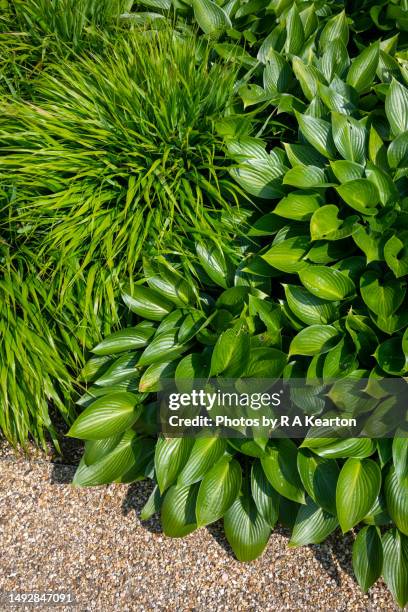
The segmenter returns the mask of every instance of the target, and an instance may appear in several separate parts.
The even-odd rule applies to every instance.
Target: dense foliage
[[[74,482],[84,486],[151,477],[156,485],[141,517],[160,511],[164,532],[177,538],[223,517],[226,536],[239,560],[250,560],[261,554],[278,519],[292,528],[291,546],[322,542],[339,525],[343,532],[358,528],[352,555],[356,577],[365,591],[382,575],[400,606],[408,601],[408,445],[404,423],[394,440],[382,437],[395,427],[393,401],[384,382],[408,375],[408,207],[408,140],[407,3],[331,2],[174,0],[120,2],[16,0],[5,3],[0,25],[1,66],[0,173],[1,220],[0,285],[5,297],[0,305],[2,429],[11,440],[24,442],[28,433],[44,443],[44,426],[56,437],[49,415],[50,403],[71,423],[73,382],[91,346],[94,354],[81,372],[80,413],[69,433],[87,442]],[[156,394],[162,380],[210,377],[301,377],[314,389],[317,380],[336,380],[329,397],[334,409],[356,415],[374,411],[372,437],[331,440],[168,438],[158,435]],[[343,384],[346,378],[369,381],[363,391]]]

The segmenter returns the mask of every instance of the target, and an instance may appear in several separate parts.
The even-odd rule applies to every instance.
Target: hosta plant
[[[88,486],[113,482],[131,482],[148,476],[156,485],[142,512],[143,520],[160,511],[164,534],[178,538],[223,517],[225,534],[238,559],[248,562],[261,554],[278,519],[291,528],[290,546],[320,543],[339,526],[343,532],[359,527],[353,550],[353,564],[358,581],[365,591],[382,575],[401,606],[407,601],[408,543],[407,509],[408,492],[407,439],[401,428],[399,437],[372,439],[368,437],[341,439],[306,438],[302,440],[207,437],[194,439],[188,437],[168,438],[158,434],[158,404],[155,393],[164,379],[182,380],[214,377],[265,378],[309,376],[312,384],[324,375],[336,380],[330,400],[338,411],[347,403],[350,414],[358,414],[363,403],[377,414],[385,412],[387,393],[380,383],[387,375],[378,368],[378,357],[371,357],[367,347],[383,333],[372,322],[346,269],[327,267],[333,274],[326,279],[317,264],[306,264],[303,270],[320,272],[324,297],[317,295],[320,289],[295,279],[296,267],[281,273],[281,264],[291,265],[286,250],[270,264],[270,251],[282,244],[287,228],[276,229],[272,247],[253,255],[254,241],[245,243],[241,263],[237,270],[220,247],[207,241],[196,243],[195,276],[184,278],[177,266],[164,259],[144,262],[144,282],[123,293],[124,302],[136,316],[133,326],[107,337],[93,349],[93,355],[81,375],[88,388],[78,403],[84,408],[68,434],[85,440],[85,451],[73,481],[76,486]],[[341,384],[346,374],[374,379],[362,392]],[[337,295],[342,287],[350,287],[349,295]]]

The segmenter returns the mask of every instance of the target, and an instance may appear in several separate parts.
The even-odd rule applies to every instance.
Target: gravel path
[[[161,534],[159,522],[154,520],[141,524],[137,516],[150,491],[150,483],[138,483],[132,486],[118,485],[78,490],[68,484],[74,471],[72,467],[34,460],[16,459],[7,454],[0,461],[0,591],[71,591],[77,600],[74,609],[58,605],[57,610],[95,610],[99,612],[157,610],[236,611],[290,610],[359,611],[396,610],[388,591],[380,581],[364,596],[351,576],[350,555],[351,538],[333,537],[324,545],[292,549],[286,548],[287,534],[281,530],[275,531],[262,558],[248,564],[241,564],[233,558],[219,526],[202,529],[182,540],[168,539]],[[0,610],[12,609],[1,603]]]

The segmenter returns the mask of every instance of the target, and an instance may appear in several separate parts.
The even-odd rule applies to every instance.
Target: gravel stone
[[[200,530],[183,539],[171,539],[163,536],[157,517],[141,524],[138,516],[151,490],[151,482],[142,482],[131,485],[112,485],[86,489],[73,488],[69,483],[75,470],[73,466],[4,453],[0,464],[0,591],[71,592],[76,600],[75,606],[53,606],[57,610],[96,610],[100,612],[123,611],[180,610],[241,612],[246,611],[282,610],[359,611],[397,610],[385,585],[380,581],[364,596],[352,576],[351,555],[352,536],[333,535],[323,545],[287,549],[288,533],[286,529],[276,529],[263,556],[254,562],[242,564],[234,558],[222,532],[222,524],[216,524]],[[39,605],[12,609],[53,610]]]

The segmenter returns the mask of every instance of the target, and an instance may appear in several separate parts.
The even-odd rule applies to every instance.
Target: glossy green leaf
[[[381,472],[379,466],[372,459],[361,459],[349,458],[343,466],[340,472],[336,490],[336,500],[337,514],[341,528],[344,533],[348,531],[364,518],[369,511],[378,495],[381,484]]]
[[[341,198],[352,208],[365,215],[374,215],[377,213],[376,206],[379,202],[379,194],[375,185],[367,179],[356,179],[342,184],[336,187],[336,189]]]
[[[98,398],[80,414],[68,432],[69,437],[76,437],[82,439],[94,439],[107,438],[123,432],[131,426],[139,417],[141,410],[140,401],[137,395],[127,392],[117,392]]]
[[[93,486],[111,483],[119,478],[134,465],[141,451],[142,441],[133,430],[128,430],[124,432],[120,441],[113,450],[94,463],[88,466],[82,460],[76,471],[73,481],[73,486]]]
[[[192,0],[192,4],[196,21],[204,33],[217,37],[226,29],[232,26],[231,22],[226,12],[212,0]]]
[[[222,374],[228,377],[236,377],[245,369],[245,362],[250,346],[250,340],[248,334],[244,331],[240,329],[228,329],[220,335],[214,348],[211,359],[211,375],[216,376]]]
[[[300,506],[295,522],[289,544],[290,547],[298,546],[302,546],[310,544],[317,544],[323,541],[335,530],[338,525],[338,521],[336,517],[327,512],[320,507],[308,496],[305,505]]]
[[[385,111],[393,133],[396,136],[408,131],[408,89],[403,85],[393,78],[388,90],[385,102]]]
[[[271,528],[273,528],[277,522],[279,513],[280,497],[268,480],[260,462],[256,461],[252,464],[251,475],[251,490],[253,498],[259,513]]]
[[[307,450],[304,449],[298,452],[297,463],[300,476],[304,487],[308,494],[316,504],[331,514],[336,516],[336,487],[339,474],[339,469],[336,461],[319,457]]]
[[[299,503],[305,503],[305,497],[304,492],[297,469],[297,449],[295,445],[291,440],[285,439],[274,440],[268,448],[268,456],[261,459],[261,464],[267,478],[275,490],[281,495],[286,498]]]
[[[158,439],[156,445],[154,462],[155,466],[156,477],[161,494],[175,482],[186,463],[195,440],[188,438],[165,438],[163,437]]]
[[[198,484],[192,484],[188,486],[173,485],[166,492],[161,508],[161,521],[164,534],[170,537],[184,537],[193,531],[197,528],[195,512],[198,490]]]
[[[226,458],[218,461],[206,474],[200,484],[198,494],[196,507],[197,525],[201,527],[216,521],[222,517],[232,505],[238,496],[241,487],[242,475],[240,464],[234,459]]]
[[[299,272],[299,276],[300,280],[306,289],[315,296],[325,300],[334,301],[346,299],[355,293],[355,287],[353,281],[341,272],[332,268],[321,266],[312,266],[310,265]]]
[[[367,90],[372,86],[379,60],[379,44],[376,42],[363,50],[355,59],[350,66],[347,76],[347,83],[356,89],[360,93],[361,93]]]
[[[157,292],[145,286],[137,285],[130,291],[123,292],[122,296],[123,300],[130,310],[142,317],[150,320],[159,321],[163,319],[174,307],[172,303]]]
[[[353,545],[352,560],[354,573],[361,588],[365,593],[372,586],[381,575],[383,562],[383,555],[381,538],[378,529],[373,526],[366,526],[359,532]]]
[[[222,456],[226,449],[226,442],[222,438],[198,438],[194,443],[188,461],[178,476],[178,485],[185,487],[201,480],[205,475]]]
[[[303,287],[291,285],[284,285],[286,299],[289,307],[295,316],[308,325],[320,324],[325,325],[334,321],[338,316],[338,306],[335,302],[324,300],[315,296]]]
[[[296,191],[289,194],[277,204],[274,210],[274,214],[285,218],[297,221],[304,221],[309,219],[316,210],[318,210],[321,202],[321,198],[319,194],[312,194],[300,191]]]
[[[408,535],[408,476],[399,476],[394,466],[391,466],[385,481],[385,494],[388,511],[395,524],[402,533]]]
[[[306,236],[297,236],[283,241],[278,244],[274,244],[269,250],[262,254],[262,258],[270,265],[279,270],[290,273],[297,272],[302,264],[307,265],[302,260],[308,251],[309,243],[309,238]]]
[[[402,609],[408,602],[408,538],[394,528],[388,531],[384,534],[382,539],[384,560],[383,561],[383,576],[386,583],[392,594]]]
[[[155,332],[155,328],[153,324],[146,321],[134,327],[129,327],[114,333],[104,339],[92,349],[92,352],[97,355],[109,355],[118,353],[129,350],[141,348],[145,347]]]
[[[387,317],[396,312],[404,300],[406,292],[406,286],[402,281],[390,279],[384,280],[379,277],[375,271],[369,270],[362,275],[360,282],[360,290],[362,298],[368,307],[376,314],[383,317]]]
[[[296,115],[299,125],[300,130],[307,141],[320,153],[325,157],[329,159],[335,159],[335,147],[332,134],[331,126],[327,121],[316,118],[310,115],[302,115],[296,112]]]
[[[336,147],[342,157],[347,160],[361,164],[365,163],[366,155],[366,147],[368,138],[368,134],[365,127],[359,122],[353,118],[337,112],[332,112],[332,127],[333,139]]]
[[[289,352],[290,355],[313,355],[325,353],[332,349],[336,345],[340,338],[338,330],[334,327],[330,325],[312,325],[300,331],[293,339],[290,345]]]
[[[259,512],[252,498],[246,495],[240,495],[226,512],[224,518],[224,527],[226,537],[238,560],[243,561],[250,561],[261,555],[266,546],[269,539],[271,528]]]

